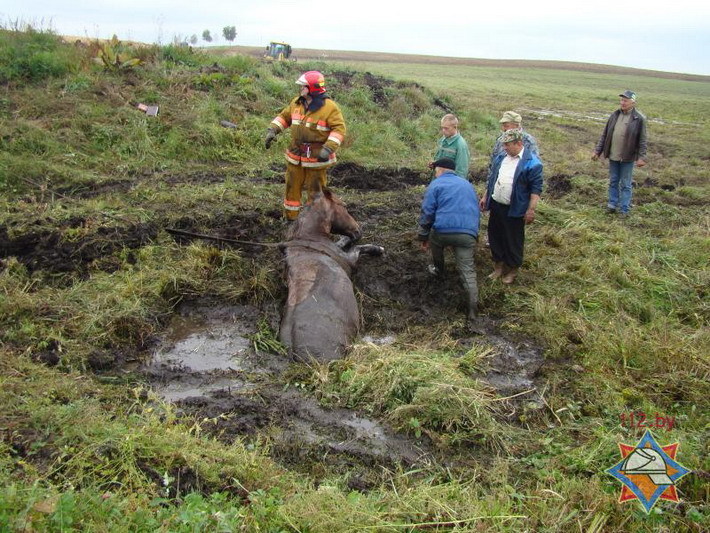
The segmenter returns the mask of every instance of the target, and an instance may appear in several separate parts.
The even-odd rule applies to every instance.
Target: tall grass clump
[[[203,53],[188,46],[183,46],[174,44],[170,44],[160,48],[157,56],[159,60],[163,62],[168,66],[198,67],[206,63],[208,59]]]
[[[322,392],[326,398],[352,408],[357,408],[386,417],[397,427],[418,435],[425,433],[442,445],[464,442],[482,444],[499,450],[504,447],[503,441],[498,434],[494,415],[499,411],[490,389],[472,376],[472,371],[482,363],[489,350],[476,346],[461,357],[445,352],[422,349],[414,351],[358,345],[348,359],[333,364]]]
[[[52,77],[60,77],[77,70],[82,62],[83,52],[79,49],[63,45],[61,39],[49,30],[39,30],[28,26],[19,31],[0,28],[0,83],[7,83],[13,81],[35,82]]]

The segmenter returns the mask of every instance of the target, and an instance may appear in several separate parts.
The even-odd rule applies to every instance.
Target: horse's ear
[[[333,194],[331,190],[327,188],[323,187],[321,190],[323,194],[328,200],[332,200],[333,196]]]

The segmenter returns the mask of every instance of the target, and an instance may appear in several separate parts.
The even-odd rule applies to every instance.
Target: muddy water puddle
[[[181,367],[193,372],[200,372],[220,370],[243,370],[242,360],[250,345],[248,339],[239,335],[239,332],[230,333],[236,324],[212,324],[193,319],[185,319],[181,317],[171,331],[171,335],[175,340],[173,344],[154,355],[153,363],[164,366]]]

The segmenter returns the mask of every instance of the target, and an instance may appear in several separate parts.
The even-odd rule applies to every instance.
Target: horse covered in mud
[[[361,235],[360,227],[346,209],[341,200],[327,189],[314,195],[312,202],[302,212],[289,230],[282,246],[286,256],[288,284],[288,297],[282,318],[279,336],[280,341],[289,348],[291,354],[302,361],[314,359],[321,362],[342,358],[349,343],[358,332],[360,323],[360,315],[350,276],[361,253],[381,256],[384,252],[383,247],[372,245],[354,245]],[[331,233],[345,236],[336,242],[331,239]]]

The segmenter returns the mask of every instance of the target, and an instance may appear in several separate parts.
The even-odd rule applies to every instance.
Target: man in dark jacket
[[[603,132],[595,148],[592,159],[597,160],[602,156],[609,159],[609,180],[607,212],[612,213],[618,212],[623,216],[627,216],[630,208],[632,192],[632,175],[634,166],[643,167],[646,163],[647,137],[645,116],[635,109],[636,101],[636,95],[633,91],[627,90],[620,94],[620,108],[610,115]]]
[[[433,163],[435,177],[426,190],[421,208],[418,237],[425,252],[431,249],[433,265],[428,266],[430,273],[437,276],[444,275],[444,247],[453,247],[457,267],[464,288],[468,295],[468,316],[470,320],[476,319],[478,293],[474,257],[474,252],[479,230],[480,214],[477,195],[473,186],[468,180],[455,174],[456,163],[453,159],[442,158]]]
[[[504,284],[512,284],[522,263],[524,247],[525,225],[534,222],[535,211],[543,186],[543,165],[538,156],[531,151],[524,148],[522,131],[513,129],[505,132],[501,139],[505,152],[495,159],[489,173],[486,193],[481,200],[480,205],[482,211],[490,210],[490,217],[488,227],[488,235],[492,257],[495,265],[494,272],[488,277],[492,279],[501,279]]]

